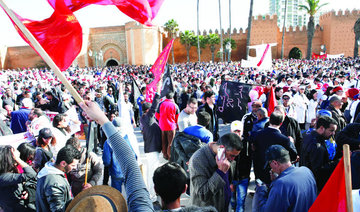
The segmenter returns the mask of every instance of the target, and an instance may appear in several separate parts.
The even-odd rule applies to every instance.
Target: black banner
[[[169,66],[166,66],[165,71],[162,78],[162,85],[160,97],[161,98],[165,96],[170,92],[174,92],[173,81],[172,83],[171,73],[168,67]]]
[[[246,114],[247,110],[247,105],[250,100],[249,93],[252,88],[252,85],[237,82],[227,81],[222,81],[217,102],[217,111],[218,117],[223,119],[225,122],[229,123],[235,120],[241,120],[244,115]]]

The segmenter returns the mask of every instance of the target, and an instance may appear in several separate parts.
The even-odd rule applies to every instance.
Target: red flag
[[[153,73],[155,78],[154,79],[151,83],[146,86],[146,101],[148,102],[152,102],[156,89],[156,84],[160,81],[161,77],[161,75],[164,71],[164,68],[167,62],[170,51],[173,45],[174,39],[172,39],[167,45],[161,53],[153,65],[150,71]]]
[[[22,18],[18,14],[17,16],[19,19],[31,33],[51,58],[61,71],[64,71],[68,68],[79,53],[81,49],[82,43],[82,29],[79,23],[76,18],[70,10],[60,1],[58,1],[55,6],[55,10],[51,17],[47,19],[40,21],[36,21]],[[20,36],[36,51],[32,45],[9,16]]]
[[[270,116],[271,114],[274,110],[275,106],[277,106],[277,101],[275,95],[274,88],[275,87],[271,86],[270,93],[269,92],[268,108],[268,115]]]
[[[344,163],[344,159],[342,158],[319,195],[309,210],[309,212],[347,212],[346,199],[345,175]]]
[[[312,54],[312,59],[321,59],[325,60],[327,58],[327,54],[320,55],[313,53]]]
[[[80,9],[92,4],[101,5],[115,5],[118,9],[131,18],[137,21],[142,24],[144,24],[148,26],[152,26],[151,22],[155,17],[163,2],[163,0],[106,0],[63,0],[69,9],[74,12]],[[49,3],[53,8],[57,0],[48,0]]]

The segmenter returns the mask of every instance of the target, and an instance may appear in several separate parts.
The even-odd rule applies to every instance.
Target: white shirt
[[[184,111],[186,110],[182,110],[180,114],[179,113],[178,121],[179,131],[181,132],[186,128],[190,126],[195,126],[197,123],[197,118],[196,114],[188,114]]]

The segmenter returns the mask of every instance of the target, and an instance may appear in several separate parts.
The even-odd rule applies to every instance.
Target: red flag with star
[[[36,21],[28,19],[23,18],[18,15],[17,16],[19,19],[30,32],[39,43],[46,52],[51,58],[61,71],[65,71],[71,64],[80,52],[82,45],[82,29],[79,23],[76,18],[70,10],[61,1],[57,1],[53,14],[47,19],[40,21]],[[9,16],[20,36],[36,51],[35,49],[29,41],[19,29],[17,25],[14,22]]]
[[[165,66],[167,62],[169,54],[173,45],[174,39],[172,39],[167,45],[161,53],[153,65],[150,71],[151,72],[154,74],[154,79],[151,83],[146,86],[146,101],[151,103],[155,94],[156,88],[157,83],[161,80],[161,76],[164,71]]]

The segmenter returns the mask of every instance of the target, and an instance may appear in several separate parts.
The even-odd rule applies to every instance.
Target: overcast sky
[[[170,19],[174,19],[178,22],[180,30],[192,30],[196,31],[196,20],[197,0],[165,0],[158,14],[153,23],[161,26]],[[96,5],[84,8],[75,13],[75,14],[83,28],[89,28],[93,27],[121,25],[132,20],[124,15],[114,6],[100,6]],[[4,0],[7,5],[16,12],[23,17],[36,20],[41,20],[50,16],[52,12],[52,8],[48,4],[46,0]],[[215,30],[220,28],[219,15],[219,0],[200,0],[200,30],[209,29]],[[0,46],[4,45],[8,46],[21,45],[25,45],[25,43],[16,32],[14,28],[3,10],[0,10],[0,28],[2,29],[0,33]],[[231,0],[232,28],[246,28],[248,19],[250,0]],[[360,3],[356,0],[322,0],[330,4],[324,7],[324,11],[343,9],[360,9]],[[254,0],[254,10],[253,15],[266,15],[269,11],[269,0]],[[229,26],[229,0],[221,0],[222,27],[226,30]]]

